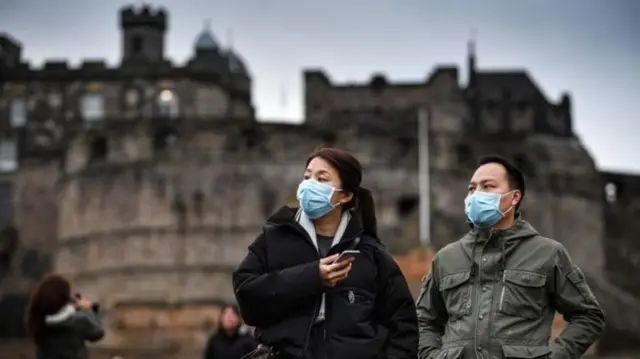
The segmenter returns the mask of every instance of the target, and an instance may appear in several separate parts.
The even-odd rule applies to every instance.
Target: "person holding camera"
[[[34,341],[38,359],[52,359],[56,358],[83,359],[88,358],[86,342],[96,342],[103,338],[104,330],[98,315],[99,306],[78,294],[72,296],[70,282],[59,274],[48,274],[39,282],[33,291],[26,309],[25,318],[26,329]]]

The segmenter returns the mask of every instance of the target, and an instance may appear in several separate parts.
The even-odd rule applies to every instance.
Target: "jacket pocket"
[[[467,271],[450,274],[445,276],[440,279],[440,289],[450,318],[454,319],[470,315],[472,311],[472,297],[471,299],[472,289],[470,271]]]
[[[464,356],[464,346],[455,346],[457,347],[452,347],[441,349],[434,353],[433,359],[462,359]]]
[[[586,281],[585,276],[581,269],[575,265],[571,272],[566,276],[571,282],[578,290],[583,297],[587,302],[592,303],[596,301],[596,299],[594,295]]]
[[[534,319],[540,316],[545,305],[546,291],[546,275],[529,271],[519,270],[505,270],[502,278],[499,298],[498,311],[507,315]]]
[[[550,356],[551,351],[548,346],[533,346],[511,345],[504,345],[502,346],[504,358],[520,358],[527,359],[542,358],[546,358]]]
[[[375,329],[373,326],[373,312],[375,299],[374,295],[362,288],[352,287],[335,287],[326,291],[326,323],[328,332],[336,334],[351,336],[370,337],[375,336]]]

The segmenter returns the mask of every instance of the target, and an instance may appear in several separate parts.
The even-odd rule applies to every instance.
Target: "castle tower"
[[[476,81],[476,73],[477,69],[476,58],[476,47],[475,30],[473,30],[470,38],[467,45],[467,62],[468,78],[468,82],[467,87],[475,91]]]
[[[165,10],[161,8],[156,10],[146,5],[139,8],[135,8],[131,6],[123,8],[120,13],[120,24],[122,32],[122,62],[125,63],[134,60],[136,61],[145,60],[149,62],[161,62],[164,58],[164,51],[165,33],[167,29],[167,20],[168,16]]]

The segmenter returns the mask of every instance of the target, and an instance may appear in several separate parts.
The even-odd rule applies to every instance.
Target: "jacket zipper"
[[[499,311],[503,311],[504,298],[505,294],[506,286],[506,271],[503,271],[503,273],[501,281],[501,292],[499,300]]]
[[[313,312],[310,323],[307,329],[304,348],[301,354],[302,356],[306,355],[310,343],[311,333],[314,325],[316,321],[321,304],[321,300],[319,300],[314,306]],[[292,228],[304,236],[316,251],[318,259],[322,259],[317,248],[313,245],[313,241],[307,232],[301,227],[290,223],[283,224]],[[364,232],[362,229],[357,234],[349,239],[354,240]],[[326,338],[326,331],[325,334],[325,340]],[[278,225],[277,223],[273,225]]]
[[[480,264],[477,265],[477,272],[473,279],[472,288],[472,292],[471,290],[472,296],[470,302],[473,306],[471,312],[474,317],[474,352],[479,359],[481,356],[478,350],[478,315],[475,310],[480,308],[479,301],[480,303],[479,297],[477,301],[475,297],[476,295],[476,286],[482,283],[478,280],[483,267],[481,265],[482,261],[480,260]],[[475,255],[472,260],[475,265]],[[477,235],[475,240],[477,243]],[[483,255],[480,253],[480,257]]]

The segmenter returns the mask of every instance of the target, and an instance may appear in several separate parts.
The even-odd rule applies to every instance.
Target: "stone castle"
[[[609,326],[600,346],[601,350],[630,349],[640,338],[640,283],[630,275],[640,267],[640,245],[633,237],[640,208],[640,176],[600,171],[573,131],[570,95],[563,95],[558,103],[548,99],[526,71],[484,71],[476,67],[474,44],[469,44],[468,79],[463,85],[456,66],[438,66],[423,80],[411,83],[391,83],[382,75],[374,75],[369,83],[336,84],[321,70],[304,71],[306,121],[303,125],[263,123],[256,119],[251,96],[251,76],[241,56],[232,49],[222,47],[207,27],[196,38],[193,56],[185,65],[172,64],[163,50],[169,17],[165,10],[146,7],[121,9],[122,61],[115,68],[95,59],[73,68],[63,61],[50,61],[35,69],[22,58],[20,43],[7,35],[0,35],[0,231],[0,337],[22,337],[21,314],[29,290],[44,272],[54,269],[70,277],[79,291],[100,302],[105,310],[108,335],[100,347],[110,354],[137,350],[166,353],[202,345],[208,330],[216,323],[219,304],[234,301],[229,276],[264,223],[265,217],[284,203],[291,202],[308,153],[321,143],[347,148],[356,153],[366,168],[366,184],[375,194],[382,238],[399,255],[418,247],[418,168],[417,108],[428,108],[432,228],[431,237],[437,247],[456,239],[467,230],[461,206],[477,156],[496,152],[513,160],[529,178],[523,213],[544,234],[563,242],[586,273],[608,316]]]

